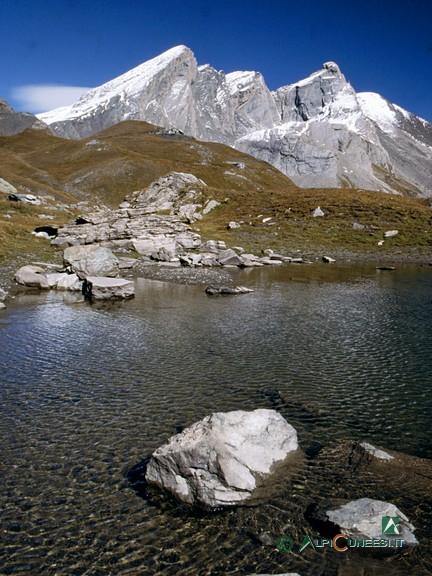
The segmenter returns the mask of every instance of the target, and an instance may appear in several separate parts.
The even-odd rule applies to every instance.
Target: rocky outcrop
[[[134,285],[133,281],[120,278],[97,277],[89,276],[84,280],[83,289],[83,293],[85,297],[92,302],[104,300],[119,300],[131,298],[134,296]]]
[[[169,210],[172,215],[179,215],[184,210],[184,206],[189,206],[194,205],[194,201],[204,193],[207,188],[206,183],[191,174],[177,172],[173,172],[165,176],[160,178],[154,182],[144,191],[136,191],[128,200],[129,204],[139,208],[145,207],[157,211]],[[199,208],[203,207],[199,204]]]
[[[146,470],[146,481],[167,491],[183,502],[208,508],[253,503],[254,494],[261,482],[271,474],[276,464],[285,461],[289,454],[297,450],[298,446],[296,431],[282,416],[273,410],[259,409],[251,412],[237,411],[222,413],[215,413],[194,424],[169,440],[167,444],[159,448],[153,453]]]
[[[9,136],[17,134],[27,129],[43,130],[49,132],[50,130],[45,122],[42,121],[33,114],[25,112],[17,112],[2,98],[0,98],[0,136]]]
[[[152,256],[163,250],[172,258],[186,250],[198,248],[201,243],[200,237],[183,221],[187,218],[181,216],[184,206],[203,192],[206,187],[205,183],[191,174],[171,173],[167,176],[156,180],[145,190],[139,190],[130,196],[118,210],[102,210],[92,213],[86,213],[61,229],[52,244],[64,249],[70,246],[77,246],[87,244],[99,244],[112,249],[124,248],[133,250],[144,256]],[[195,208],[192,212],[196,213],[201,204],[194,204]],[[170,211],[170,214],[157,214],[158,211]],[[96,271],[92,275],[112,275],[110,274],[101,274]],[[190,220],[196,219],[191,215]]]
[[[234,72],[226,75],[208,65],[198,66],[193,53],[186,46],[178,46],[82,96],[74,105],[40,115],[57,135],[81,139],[126,119],[144,120],[200,139],[228,144],[270,163],[286,174],[298,185],[308,187],[354,187],[381,191],[432,196],[432,125],[375,94],[357,94],[334,62],[326,62],[321,69],[305,79],[270,92],[261,74],[249,71]]]

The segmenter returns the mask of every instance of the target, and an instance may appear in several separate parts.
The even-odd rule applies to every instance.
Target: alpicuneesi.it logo
[[[331,539],[313,539],[306,535],[303,540],[295,550],[296,544],[291,536],[282,536],[277,543],[277,549],[281,552],[288,553],[294,550],[300,553],[309,547],[315,550],[327,547],[332,548],[338,552],[344,552],[351,548],[400,548],[404,545],[404,540],[400,538],[373,538],[369,539],[365,538],[352,538],[340,532]],[[399,517],[394,517],[386,516],[382,518],[382,535],[397,536],[401,534],[400,521]]]

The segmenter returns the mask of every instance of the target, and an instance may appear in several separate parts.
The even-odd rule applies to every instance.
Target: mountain
[[[261,73],[248,71],[226,74],[207,65],[199,66],[191,50],[184,46],[178,46],[85,94],[73,105],[39,115],[50,127],[54,134],[69,138],[84,138],[124,120],[142,120],[165,127],[173,127],[199,139],[227,144],[268,162],[290,177],[296,184],[305,187],[352,187],[417,196],[432,197],[432,125],[386,100],[377,94],[355,92],[335,62],[325,63],[322,69],[303,80],[270,92]]]
[[[2,98],[0,98],[0,136],[8,136],[20,133],[24,130],[29,128],[39,130],[44,130],[49,132],[48,126],[34,115],[26,112],[17,112]]]

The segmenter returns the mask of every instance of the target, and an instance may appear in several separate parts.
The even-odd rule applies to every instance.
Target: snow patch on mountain
[[[392,133],[398,126],[397,116],[393,105],[377,93],[367,92],[356,94],[363,113],[374,122],[385,132]]]

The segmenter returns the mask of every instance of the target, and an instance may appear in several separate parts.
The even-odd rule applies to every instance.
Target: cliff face
[[[388,102],[376,94],[357,94],[334,62],[326,62],[321,69],[305,79],[270,92],[259,72],[234,72],[226,75],[208,65],[198,66],[192,51],[183,45],[172,49],[82,96],[74,105],[39,115],[57,135],[70,138],[86,137],[126,119],[143,120],[165,127],[174,127],[196,138],[225,143],[269,162],[290,177],[296,184],[306,187],[354,187],[416,195],[432,196],[432,125]]]

